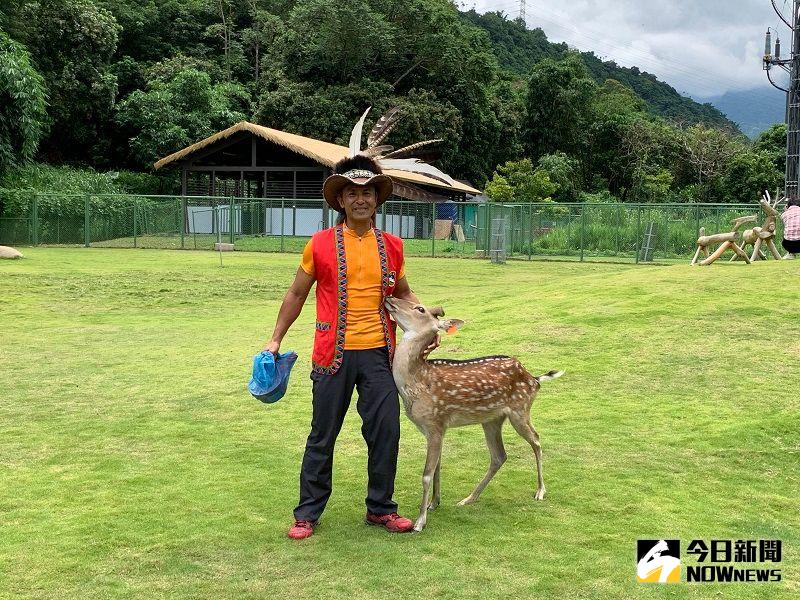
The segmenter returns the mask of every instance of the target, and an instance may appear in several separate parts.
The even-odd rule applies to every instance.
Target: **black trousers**
[[[800,240],[791,240],[783,239],[782,244],[783,248],[789,253],[796,254],[800,253]]]
[[[366,505],[369,512],[383,515],[396,512],[397,506],[393,499],[400,431],[399,417],[400,413],[398,394],[390,368],[387,347],[367,350],[345,350],[342,364],[334,375],[311,374],[313,385],[313,414],[311,428],[307,441],[300,474],[300,501],[294,512],[294,518],[314,521],[320,517],[331,494],[334,445],[350,403],[354,388],[358,391],[357,410],[362,419],[362,434],[368,447],[368,482]]]

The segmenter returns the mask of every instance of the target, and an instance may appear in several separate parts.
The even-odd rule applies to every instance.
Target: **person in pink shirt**
[[[794,259],[797,254],[800,253],[800,200],[793,198],[787,199],[787,207],[781,216],[784,226],[782,245],[787,252],[783,259]]]

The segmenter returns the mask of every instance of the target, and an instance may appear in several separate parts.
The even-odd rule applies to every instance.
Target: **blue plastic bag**
[[[291,370],[297,358],[297,354],[293,351],[280,354],[276,357],[272,352],[263,351],[254,357],[253,364],[252,377],[247,389],[255,398],[265,403],[274,403],[285,395]]]

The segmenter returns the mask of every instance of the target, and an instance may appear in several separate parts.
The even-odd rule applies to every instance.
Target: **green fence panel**
[[[708,234],[728,231],[733,218],[751,214],[763,221],[763,212],[758,205],[711,204],[640,204],[622,203],[592,204],[459,202],[452,206],[393,200],[382,205],[377,216],[379,227],[404,239],[408,256],[437,256],[488,257],[493,219],[505,219],[506,256],[526,260],[552,258],[575,260],[611,259],[638,262],[645,234],[653,223],[651,244],[653,260],[692,258],[700,227]],[[300,252],[312,233],[334,223],[338,213],[327,210],[323,199],[298,198],[241,198],[196,196],[99,195],[44,193],[0,189],[0,196],[15,212],[0,214],[0,245],[79,245],[97,247],[184,248],[211,249],[218,239],[230,240],[238,250]],[[781,243],[782,225],[778,219],[776,243]]]

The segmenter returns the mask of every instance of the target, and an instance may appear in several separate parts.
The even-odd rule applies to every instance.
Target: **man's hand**
[[[440,337],[438,332],[431,344],[426,347],[423,351],[422,356],[423,359],[426,359],[430,353],[434,350],[439,347],[440,343]]]
[[[272,340],[271,339],[264,347],[262,351],[267,351],[271,352],[275,355],[277,355],[279,351],[280,346],[280,342]]]

